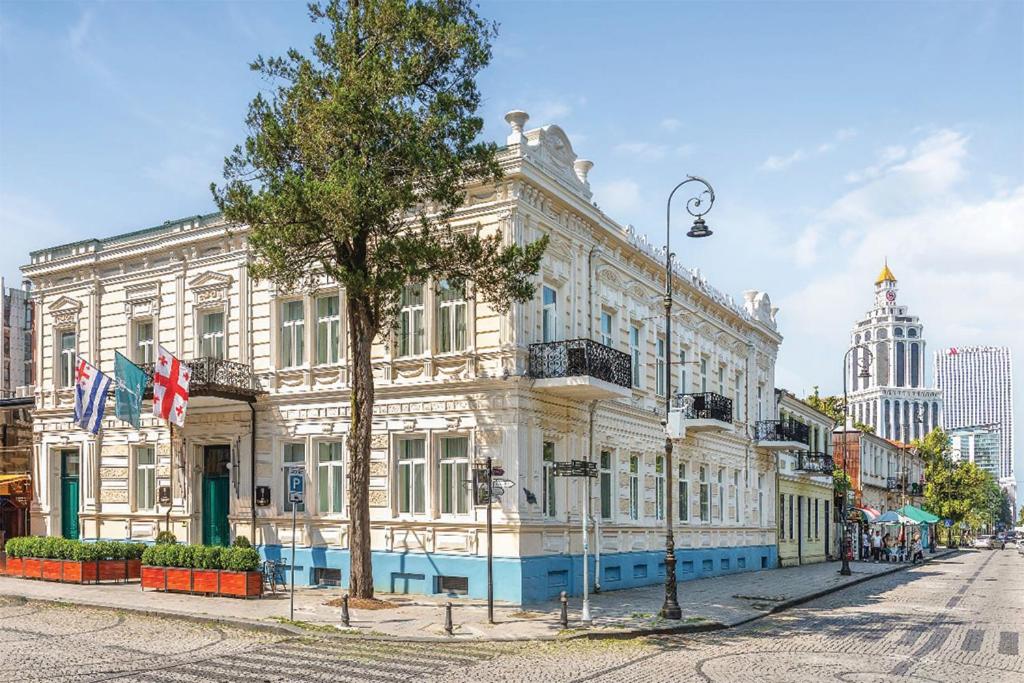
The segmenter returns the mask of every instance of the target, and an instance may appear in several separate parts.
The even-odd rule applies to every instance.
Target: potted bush
[[[5,548],[9,557],[6,570],[7,575],[72,583],[82,583],[102,581],[126,581],[131,578],[138,578],[140,559],[144,546],[138,543],[108,542],[84,542],[77,540],[54,537],[21,537],[8,541]]]
[[[196,593],[216,594],[220,592],[220,578],[223,552],[228,549],[217,546],[192,546],[191,550],[192,576],[192,591]]]
[[[260,561],[259,552],[250,547],[233,547],[224,550],[221,557],[224,569],[221,573],[220,582],[220,594],[241,597],[261,596],[263,584],[262,574],[259,570]]]
[[[164,544],[146,548],[142,557],[142,588],[174,592],[185,592],[243,597],[262,596],[262,573],[258,570],[260,561],[259,554],[255,549],[238,547],[226,548],[199,545],[195,546]]]

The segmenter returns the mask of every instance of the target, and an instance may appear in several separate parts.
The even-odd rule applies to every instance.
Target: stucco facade
[[[664,515],[675,519],[680,579],[776,566],[774,455],[755,440],[755,422],[773,417],[774,363],[780,341],[768,295],[750,290],[740,304],[716,290],[696,273],[677,266],[675,289],[678,315],[670,358],[666,359],[660,319],[664,255],[633,230],[614,223],[594,204],[587,177],[591,164],[577,158],[565,133],[555,125],[524,132],[525,113],[510,113],[511,132],[500,157],[505,176],[496,186],[472,187],[453,224],[521,243],[550,235],[535,298],[501,315],[467,291],[454,293],[441,282],[414,283],[407,289],[398,330],[372,349],[376,396],[370,487],[374,581],[380,591],[484,593],[485,507],[474,505],[465,482],[473,464],[490,455],[511,484],[494,508],[495,597],[520,603],[581,590],[583,479],[551,477],[552,462],[591,458],[601,473],[589,485],[600,567],[591,555],[591,574],[604,590],[663,581]],[[289,559],[292,514],[283,492],[286,467],[305,466],[307,495],[296,530],[296,583],[347,582],[349,535],[345,487],[349,392],[345,337],[345,292],[325,279],[316,292],[286,293],[248,276],[246,229],[213,215],[180,220],[138,232],[36,251],[22,272],[35,286],[37,353],[34,459],[40,476],[32,509],[33,533],[149,541],[168,524],[181,542],[247,535],[267,558]],[[149,363],[158,344],[186,360],[229,369],[227,381],[246,389],[193,396],[185,428],[173,430],[145,413],[140,431],[114,418],[112,399],[99,436],[74,427],[71,359],[76,353],[112,373],[115,352]],[[695,419],[674,449],[675,510],[666,510],[662,382],[665,360],[674,364],[676,390],[729,397],[731,416],[717,427]],[[585,348],[583,371],[563,360]],[[170,486],[171,505],[160,504],[153,491]]]

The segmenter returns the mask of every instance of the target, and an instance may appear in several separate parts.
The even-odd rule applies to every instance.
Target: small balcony
[[[534,388],[554,395],[577,400],[587,400],[625,398],[632,395],[631,359],[629,355],[590,339],[577,339],[562,341],[531,344],[529,348],[528,375],[534,379]]]
[[[209,397],[248,402],[254,402],[258,396],[266,393],[252,369],[249,365],[211,357],[183,360],[181,361],[191,369],[192,374],[189,380],[189,398]],[[152,398],[152,379],[155,368],[155,362],[140,366],[149,376],[143,396]]]
[[[906,491],[909,496],[922,496],[924,493],[924,485],[919,482],[908,482],[906,486]],[[890,491],[904,491],[903,480],[898,477],[889,477],[886,481],[886,488]]]
[[[756,422],[756,445],[765,449],[784,451],[795,451],[806,450],[809,444],[809,427],[794,420],[767,420]]]
[[[831,456],[825,453],[812,451],[800,451],[797,456],[796,470],[816,474],[823,474],[832,475],[835,469],[834,462]]]
[[[668,433],[671,438],[684,438],[688,432],[718,432],[733,431],[733,403],[731,399],[712,392],[677,394],[673,397],[668,418]]]

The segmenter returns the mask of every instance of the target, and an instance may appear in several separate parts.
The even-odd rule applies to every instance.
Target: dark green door
[[[230,480],[228,465],[230,461],[230,447],[225,445],[204,446],[204,471],[202,487],[203,505],[203,543],[207,545],[229,546],[230,542],[230,530],[228,521]]]
[[[64,538],[73,539],[79,539],[80,535],[79,522],[79,484],[80,456],[78,450],[62,450],[61,455],[61,533]]]

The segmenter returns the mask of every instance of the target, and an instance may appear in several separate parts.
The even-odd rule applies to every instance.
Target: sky
[[[478,81],[484,97],[485,138],[502,142],[509,131],[503,113],[518,108],[530,113],[529,127],[556,123],[566,130],[578,155],[596,163],[589,176],[597,203],[607,214],[663,243],[665,197],[688,174],[706,177],[718,198],[707,219],[715,235],[690,242],[684,221],[673,227],[673,249],[684,264],[700,269],[714,285],[740,299],[747,288],[770,292],[784,339],[777,364],[777,384],[804,396],[818,385],[825,394],[842,392],[842,360],[852,324],[872,305],[873,282],[886,259],[899,280],[901,302],[921,318],[929,350],[973,344],[1011,345],[1015,353],[1015,423],[1024,421],[1024,2],[819,2],[481,2],[481,13],[500,24],[492,62]],[[307,47],[316,28],[296,2],[4,2],[0,14],[0,274],[15,283],[30,250],[157,225],[166,220],[213,211],[208,183],[220,179],[223,158],[243,137],[247,103],[265,84],[246,67],[254,57]],[[1016,471],[1024,493],[1024,431],[1018,425]]]

